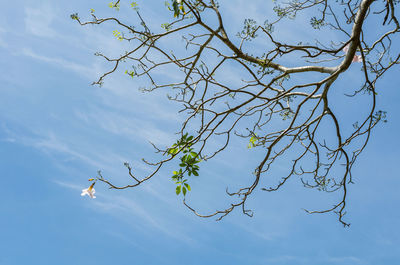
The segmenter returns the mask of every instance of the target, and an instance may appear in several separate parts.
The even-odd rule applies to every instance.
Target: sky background
[[[96,200],[80,196],[81,190],[89,185],[87,179],[95,175],[98,170],[118,184],[126,184],[129,180],[123,162],[129,161],[138,175],[145,175],[150,169],[139,161],[142,157],[155,158],[148,140],[161,145],[173,143],[180,119],[176,114],[177,106],[167,100],[165,91],[145,95],[137,89],[143,84],[118,73],[107,79],[103,87],[89,85],[102,73],[108,69],[104,62],[92,54],[97,51],[116,55],[125,45],[112,36],[112,24],[101,27],[79,27],[68,15],[77,12],[87,18],[91,7],[101,14],[115,15],[107,6],[107,1],[90,0],[26,1],[4,1],[0,10],[0,214],[0,265],[34,265],[179,264],[397,264],[400,259],[400,228],[398,167],[400,154],[398,136],[400,111],[398,104],[400,97],[396,84],[398,68],[392,69],[378,85],[378,108],[388,112],[388,123],[377,127],[367,147],[354,168],[355,184],[350,186],[346,219],[352,226],[344,228],[333,214],[308,216],[301,208],[313,209],[331,203],[329,195],[304,189],[299,181],[293,180],[282,190],[274,194],[256,191],[247,206],[255,211],[254,218],[249,218],[236,211],[221,221],[197,218],[185,208],[174,192],[174,185],[170,179],[172,168],[168,167],[146,184],[136,189],[113,191],[98,183],[96,187]],[[188,202],[207,213],[230,203],[224,192],[226,186],[235,185],[252,170],[256,162],[252,153],[241,146],[231,146],[228,153],[201,167],[200,176],[190,181],[193,190],[188,196]],[[251,17],[262,22],[271,11],[271,7],[260,0],[249,1],[229,0],[229,6],[220,1],[226,15],[234,32],[239,31],[244,18]],[[151,17],[151,26],[157,27],[164,22],[157,12],[163,9],[163,1],[138,2],[144,13]],[[336,93],[343,93],[348,86],[357,84],[360,66],[354,64],[338,86]],[[294,31],[279,31],[283,39],[293,40],[310,32],[306,21],[300,17],[298,23],[303,26]],[[335,108],[357,111],[361,104],[338,102]],[[340,36],[325,36],[341,42]],[[121,11],[121,16],[127,20],[131,17]],[[230,74],[234,77],[234,68]]]

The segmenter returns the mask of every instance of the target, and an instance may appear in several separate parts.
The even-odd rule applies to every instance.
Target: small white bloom
[[[352,62],[362,62],[362,56],[360,55],[355,55],[353,58]]]
[[[349,44],[347,44],[343,49],[343,51],[346,55],[347,53],[349,48]]]
[[[176,0],[178,4],[181,4],[182,0]]]
[[[362,62],[362,56],[360,55],[355,55],[353,58],[352,62]],[[343,49],[343,51],[346,55],[347,53],[349,48],[349,44],[347,44]]]
[[[81,196],[83,196],[87,195],[91,197],[92,198],[96,198],[95,194],[94,196],[95,193],[95,189],[93,188],[95,184],[96,183],[92,183],[89,188],[85,189],[82,190]]]

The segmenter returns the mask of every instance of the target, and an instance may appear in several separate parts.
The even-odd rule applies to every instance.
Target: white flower
[[[95,194],[94,196],[95,193],[95,189],[93,188],[95,184],[96,183],[92,183],[89,188],[85,189],[82,190],[81,196],[83,196],[87,195],[91,197],[92,198],[96,198]]]
[[[355,55],[352,60],[352,62],[362,62],[362,56],[360,55]],[[349,44],[347,44],[343,49],[343,51],[346,55],[347,53],[349,48]]]
[[[352,62],[362,62],[362,56],[360,55],[355,55],[353,58]]]
[[[346,55],[347,53],[349,48],[349,44],[347,44],[343,49],[343,51]]]

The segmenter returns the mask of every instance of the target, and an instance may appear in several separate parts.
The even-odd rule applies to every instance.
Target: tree
[[[110,70],[102,75],[94,84],[101,85],[107,76],[125,67],[128,62],[133,66],[124,72],[133,78],[147,78],[150,85],[142,90],[150,92],[159,89],[169,90],[169,99],[180,104],[186,117],[179,131],[179,137],[175,144],[166,147],[152,146],[163,158],[155,162],[143,161],[155,169],[149,176],[137,177],[129,164],[125,163],[133,183],[123,186],[116,186],[99,172],[97,179],[116,189],[132,188],[143,184],[157,174],[162,166],[174,160],[179,160],[179,167],[171,176],[177,185],[176,194],[183,194],[183,204],[199,217],[216,217],[220,220],[236,208],[240,208],[244,214],[252,216],[252,211],[246,208],[246,201],[259,184],[260,179],[268,175],[270,169],[278,159],[286,159],[289,171],[271,187],[259,187],[268,192],[277,191],[293,176],[300,176],[303,186],[327,192],[336,192],[339,198],[333,207],[308,213],[337,212],[338,220],[345,226],[349,225],[343,218],[346,208],[348,184],[352,183],[352,169],[355,162],[366,146],[373,128],[381,121],[386,122],[386,112],[376,109],[376,85],[385,73],[394,66],[399,64],[400,54],[392,43],[398,41],[400,26],[396,15],[398,0],[349,0],[343,1],[312,0],[273,1],[275,17],[259,25],[254,19],[245,19],[242,30],[235,35],[230,34],[229,24],[223,14],[222,5],[230,5],[229,1],[220,4],[213,0],[170,0],[156,12],[166,9],[170,12],[170,22],[162,24],[160,28],[151,28],[135,2],[130,3],[141,25],[132,26],[115,17],[100,18],[91,10],[92,20],[84,22],[76,13],[70,16],[82,25],[113,23],[118,29],[112,32],[118,40],[128,42],[132,48],[120,56],[114,58],[100,53],[96,53],[111,64]],[[263,149],[263,155],[253,173],[254,177],[251,185],[226,193],[234,200],[227,208],[205,215],[199,213],[185,201],[186,193],[192,189],[188,183],[192,175],[197,176],[201,165],[223,152],[232,140],[232,136],[248,140],[248,148]],[[346,119],[352,120],[352,128],[337,116],[334,109],[338,99],[331,96],[331,91],[338,87],[339,80],[352,64],[360,68],[363,78],[359,87],[349,87],[344,96],[367,103],[359,106],[363,116],[348,112]],[[316,30],[321,37],[315,41],[301,40],[297,43],[289,43],[274,29],[286,21],[295,19],[301,13],[309,16],[310,30]],[[241,71],[241,82],[233,85],[224,76],[224,70],[233,66]],[[181,79],[164,81],[157,71],[167,68],[171,71],[179,71]],[[223,145],[214,148],[210,144],[210,140],[224,137]],[[109,4],[110,8],[120,10],[120,0]],[[330,39],[325,35],[334,32],[341,41]],[[173,42],[182,37],[185,43]],[[262,41],[263,48],[253,44]]]

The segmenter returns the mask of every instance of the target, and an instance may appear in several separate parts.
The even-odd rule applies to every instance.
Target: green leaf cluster
[[[379,123],[377,122],[382,121],[386,123],[387,121],[386,117],[387,113],[386,111],[379,110],[375,112],[376,113],[372,115],[372,119],[373,123]]]
[[[299,0],[295,0],[285,1],[282,6],[277,3],[279,2],[274,0],[275,4],[273,10],[277,16],[281,18],[285,18],[294,19],[296,16],[297,11],[301,10],[302,9],[301,6],[302,5]]]
[[[185,177],[186,172],[190,176],[192,175],[199,176],[199,166],[197,165],[201,160],[199,154],[195,152],[191,142],[194,137],[190,136],[186,133],[174,144],[167,151],[168,154],[174,156],[182,151],[183,155],[180,157],[179,170],[173,172],[172,180],[177,184],[176,191],[177,196],[182,192],[185,197],[187,191],[190,191],[191,189]]]
[[[243,39],[248,41],[252,39],[257,37],[256,31],[258,26],[256,21],[252,19],[245,19],[244,21],[244,25],[242,31],[237,34],[237,36]]]
[[[113,8],[117,11],[121,10],[120,9],[120,4],[119,3],[117,4],[113,3],[115,2],[110,2],[108,5],[108,7]]]
[[[173,155],[177,154],[183,148],[190,148],[192,145],[193,144],[189,142],[192,141],[194,137],[192,136],[188,136],[188,133],[187,133],[183,135],[182,135],[181,139],[176,142],[176,143],[172,145],[172,147],[167,150],[168,154]]]
[[[325,23],[323,19],[317,19],[316,17],[312,17],[310,21],[311,26],[315,29],[319,29],[325,25]]]
[[[268,33],[272,33],[274,30],[273,23],[269,23],[268,19],[267,21],[266,19],[264,22],[264,28]]]
[[[249,141],[248,148],[251,149],[252,147],[256,147],[257,146],[258,138],[255,134],[253,134],[250,139]]]
[[[327,179],[326,176],[319,176],[315,179],[317,186],[316,185],[317,189],[317,190],[322,191],[327,191],[328,185],[330,184],[331,180],[332,179]]]
[[[277,5],[276,7],[275,5],[273,9],[274,11],[278,17],[285,17],[287,16],[287,12],[286,9],[281,7]]]
[[[290,78],[291,78],[289,74],[287,74],[274,81],[274,84],[280,86],[282,86],[284,82],[290,80]]]
[[[131,7],[136,11],[140,10],[139,9],[138,4],[135,2],[131,2]]]
[[[135,71],[130,71],[126,70],[125,73],[126,74],[127,74],[131,77],[133,78],[135,75]]]
[[[175,184],[177,184],[176,190],[175,191],[178,196],[182,191],[182,193],[185,197],[187,195],[185,194],[189,191],[191,191],[191,188],[189,184],[185,182],[188,180],[186,179],[178,181],[175,182]],[[174,172],[176,172],[175,170]]]
[[[113,34],[119,41],[122,41],[123,40],[123,36],[122,33],[116,30],[115,31],[114,29]]]
[[[288,109],[283,109],[279,114],[282,118],[282,120],[285,120],[293,118],[295,114],[290,108],[286,108]]]
[[[172,0],[172,8],[171,8],[169,3],[166,0],[165,4],[169,10],[174,12],[174,17],[179,17],[180,14],[184,15],[186,14],[185,11],[184,7],[183,2],[182,0]]]
[[[78,13],[75,13],[70,15],[71,19],[75,20],[79,20],[79,18]]]
[[[161,23],[161,28],[165,29],[167,32],[171,30],[172,29],[172,25],[169,23],[163,23],[162,25]]]
[[[181,162],[179,165],[180,167],[185,169],[185,171],[187,171],[189,176],[193,175],[198,176],[199,165],[195,165],[200,162],[201,162],[201,160],[196,152],[193,151],[193,148],[185,148],[183,151],[184,155],[180,158]]]

